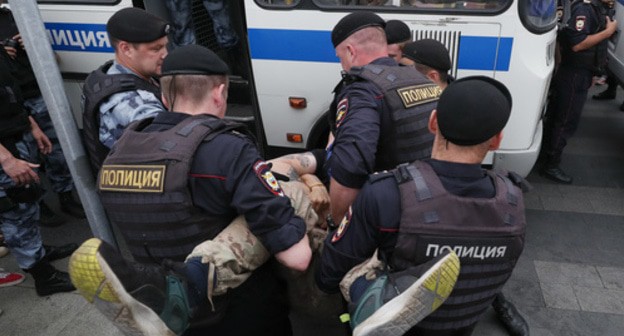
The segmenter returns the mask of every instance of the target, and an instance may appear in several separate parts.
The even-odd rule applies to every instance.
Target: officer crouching
[[[348,287],[351,302],[359,308],[352,312],[351,323],[361,329],[359,311],[371,311],[375,303],[370,297],[387,298],[394,290],[384,291],[388,287],[378,283],[380,279],[407,272],[413,277],[427,276],[418,267],[449,251],[455,251],[460,258],[461,266],[456,286],[446,301],[434,312],[407,331],[406,335],[442,335],[463,336],[470,335],[510,276],[523,249],[526,224],[521,184],[522,178],[513,173],[486,171],[480,165],[489,150],[497,150],[502,139],[502,130],[509,119],[511,108],[511,95],[502,83],[488,77],[466,77],[451,83],[443,93],[429,120],[429,130],[435,135],[431,159],[401,165],[392,171],[371,175],[356,199],[349,214],[342,221],[339,229],[328,236],[323,249],[321,266],[317,275],[319,288],[330,293]],[[371,257],[378,249],[379,260],[387,261],[389,268],[382,268],[374,281],[366,275],[355,278],[352,284],[340,283],[349,278],[349,270]],[[395,316],[394,325],[404,319],[400,327],[410,326],[407,322],[414,319],[415,310],[394,312],[385,316]]]

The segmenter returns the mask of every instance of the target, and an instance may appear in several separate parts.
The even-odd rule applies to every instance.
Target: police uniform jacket
[[[26,100],[41,95],[32,67],[25,51],[21,47],[17,47],[17,55],[15,59],[11,61],[12,68],[11,70],[14,77],[17,80],[21,90],[22,98]],[[0,41],[11,38],[19,33],[11,11],[5,8],[0,8]]]
[[[335,97],[336,112],[334,129],[335,133],[335,140],[329,151],[327,166],[327,174],[346,187],[360,189],[369,173],[392,168],[399,164],[429,157],[433,138],[427,127],[430,112],[434,109],[441,90],[427,78],[411,67],[401,68],[393,58],[385,57],[376,60],[363,67],[353,67],[336,90],[340,90]]]
[[[350,188],[361,188],[369,174],[373,172],[375,165],[376,154],[382,123],[390,123],[389,116],[381,113],[383,107],[382,92],[376,85],[368,81],[357,81],[344,86],[336,95],[337,109],[335,124],[335,140],[330,149],[329,158],[326,164],[328,174],[341,184]],[[392,58],[387,57],[374,60],[371,64],[398,66]]]
[[[164,109],[159,97],[148,91],[139,89],[134,91],[127,91],[114,94],[107,100],[101,103],[99,108],[100,112],[100,121],[99,138],[101,143],[110,149],[117,139],[118,140],[124,130],[131,122],[154,116]],[[118,63],[114,62],[112,66],[108,69],[107,74],[134,74],[131,70]],[[159,85],[156,81],[152,79],[153,85]]]
[[[597,71],[606,64],[606,58],[607,40],[603,40],[597,45],[587,50],[576,52],[572,51],[573,47],[586,39],[588,35],[595,34],[605,29],[606,25],[607,8],[598,0],[587,1],[579,0],[571,5],[571,14],[568,22],[566,26],[560,33],[559,37],[562,47],[562,56],[561,65],[569,67],[580,68],[592,71]]]
[[[268,167],[261,158],[254,143],[246,136],[230,133],[218,134],[212,141],[202,143],[197,150],[189,175],[188,182],[194,205],[202,211],[211,215],[225,218],[225,222],[229,222],[240,214],[244,214],[250,229],[262,242],[269,252],[273,254],[284,250],[300,241],[305,233],[305,225],[302,219],[295,215],[288,198],[280,195],[281,190],[273,188],[261,175]],[[144,132],[154,132],[168,129],[190,116],[186,114],[171,112],[164,112],[159,114]]]

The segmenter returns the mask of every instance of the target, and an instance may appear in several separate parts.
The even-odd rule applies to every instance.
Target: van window
[[[256,0],[256,2],[260,5],[264,7],[294,7],[298,5],[300,1],[301,0]]]
[[[385,7],[399,7],[407,9],[438,10],[452,11],[456,10],[458,11],[497,12],[509,6],[513,0],[474,0],[468,1],[446,0],[313,0],[320,7],[362,6]]]

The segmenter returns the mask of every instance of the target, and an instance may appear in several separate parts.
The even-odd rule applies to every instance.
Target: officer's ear
[[[170,110],[169,107],[170,107],[169,102],[167,98],[164,93],[161,93],[161,99],[164,107],[168,110]]]
[[[212,94],[212,98],[215,105],[215,106],[219,108],[227,104],[227,92],[226,85],[224,84],[220,84],[213,89]]]
[[[429,120],[428,127],[429,131],[433,134],[435,135],[436,134],[438,130],[437,111],[435,108],[431,113]]]
[[[490,142],[488,150],[491,151],[493,151],[499,149],[503,137],[503,133],[502,131],[494,135],[490,140]]]

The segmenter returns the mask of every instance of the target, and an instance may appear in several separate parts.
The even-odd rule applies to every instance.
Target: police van
[[[325,146],[328,135],[328,113],[332,97],[332,90],[340,78],[341,66],[330,41],[330,34],[334,25],[349,12],[364,10],[374,11],[387,20],[396,19],[404,21],[412,30],[414,39],[434,38],[445,44],[450,52],[453,65],[451,73],[454,77],[486,75],[505,83],[513,95],[513,111],[500,149],[487,157],[484,164],[514,170],[523,175],[527,175],[536,161],[542,136],[542,117],[553,67],[556,32],[555,0],[262,0],[228,1],[230,17],[241,39],[235,57],[231,57],[231,51],[222,50],[216,42],[211,20],[200,0],[192,0],[192,16],[198,43],[211,48],[228,62],[233,72],[227,117],[247,123],[254,129],[267,157],[280,154]],[[59,59],[59,64],[74,114],[79,118],[81,86],[85,76],[114,55],[104,26],[109,17],[119,9],[130,6],[141,7],[168,19],[169,15],[162,0],[38,0],[39,6],[51,44]]]

